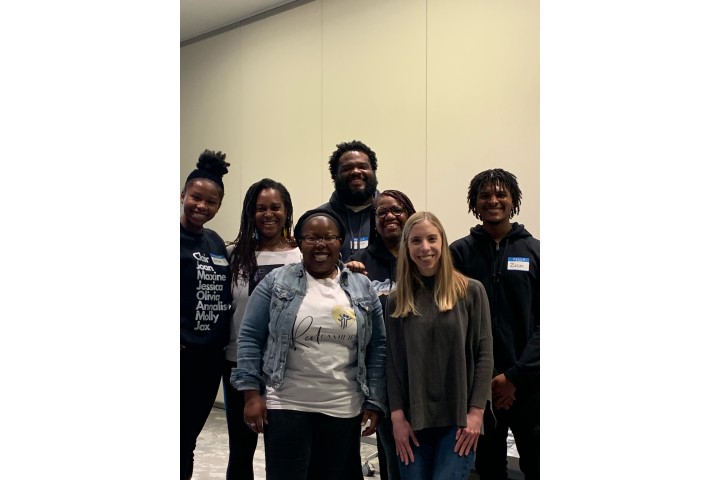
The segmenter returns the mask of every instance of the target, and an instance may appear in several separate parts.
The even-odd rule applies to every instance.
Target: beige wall
[[[225,179],[226,197],[216,218],[208,225],[229,241],[237,235],[243,196],[249,185],[266,176],[284,183],[292,195],[297,220],[301,213],[328,200],[333,188],[326,162],[338,142],[360,139],[377,152],[379,189],[397,188],[408,194],[418,210],[432,210],[442,220],[451,241],[465,235],[478,221],[466,211],[467,185],[475,174],[487,168],[504,168],[516,174],[524,195],[520,215],[515,218],[540,239],[539,198],[539,0],[316,0],[208,39],[181,48],[181,187],[203,148],[225,151],[231,168]]]

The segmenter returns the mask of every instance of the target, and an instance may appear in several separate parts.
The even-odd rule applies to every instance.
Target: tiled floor
[[[225,479],[228,456],[228,438],[225,413],[222,408],[214,407],[197,442],[194,458],[193,480]],[[265,465],[263,435],[260,434],[254,459],[255,480],[265,480]],[[364,442],[368,440],[374,442],[374,435],[361,442],[361,457],[364,463],[370,455],[376,452],[376,446]],[[368,462],[376,469],[375,477],[379,479],[379,467],[376,459],[372,459]]]
[[[194,459],[193,480],[225,480],[228,455],[228,438],[224,408],[214,407],[197,442]],[[254,459],[255,480],[265,480],[265,465],[263,435],[260,434]],[[512,469],[510,473],[510,480],[522,480],[522,475],[517,469],[517,455],[511,435],[509,441],[509,464]],[[363,462],[367,462],[370,456],[377,452],[373,436],[365,438],[361,444],[361,457]],[[380,478],[379,465],[376,458],[369,460],[369,464],[375,469],[374,478]],[[477,478],[473,472],[468,480]]]

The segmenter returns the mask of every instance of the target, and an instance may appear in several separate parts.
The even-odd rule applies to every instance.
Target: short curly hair
[[[373,171],[376,171],[378,167],[376,154],[373,150],[362,142],[357,140],[351,140],[353,141],[340,143],[336,145],[337,148],[330,157],[328,163],[330,172],[333,179],[336,177],[338,168],[339,158],[345,153],[349,151],[359,151],[367,155]]]
[[[502,186],[511,195],[513,203],[513,208],[510,215],[510,219],[515,215],[519,214],[522,194],[515,175],[502,169],[497,168],[483,171],[478,174],[472,179],[468,189],[467,201],[468,203],[468,212],[473,213],[476,218],[480,219],[480,213],[477,209],[477,198],[480,192],[484,190],[488,184],[493,184]]]

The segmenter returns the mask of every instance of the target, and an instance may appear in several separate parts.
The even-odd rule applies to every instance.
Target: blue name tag
[[[213,264],[223,266],[227,266],[229,265],[225,257],[211,253],[210,256],[213,263]]]
[[[529,257],[509,257],[508,259],[507,270],[522,271],[529,271],[530,261]]]
[[[368,246],[369,241],[368,237],[359,237],[361,238],[354,237],[351,242],[353,250],[357,250],[365,248]]]

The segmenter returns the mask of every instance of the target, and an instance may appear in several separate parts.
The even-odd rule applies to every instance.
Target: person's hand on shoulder
[[[355,273],[360,273],[366,275],[368,275],[368,273],[365,269],[365,265],[361,262],[357,261],[350,261],[345,264],[348,269]]]

